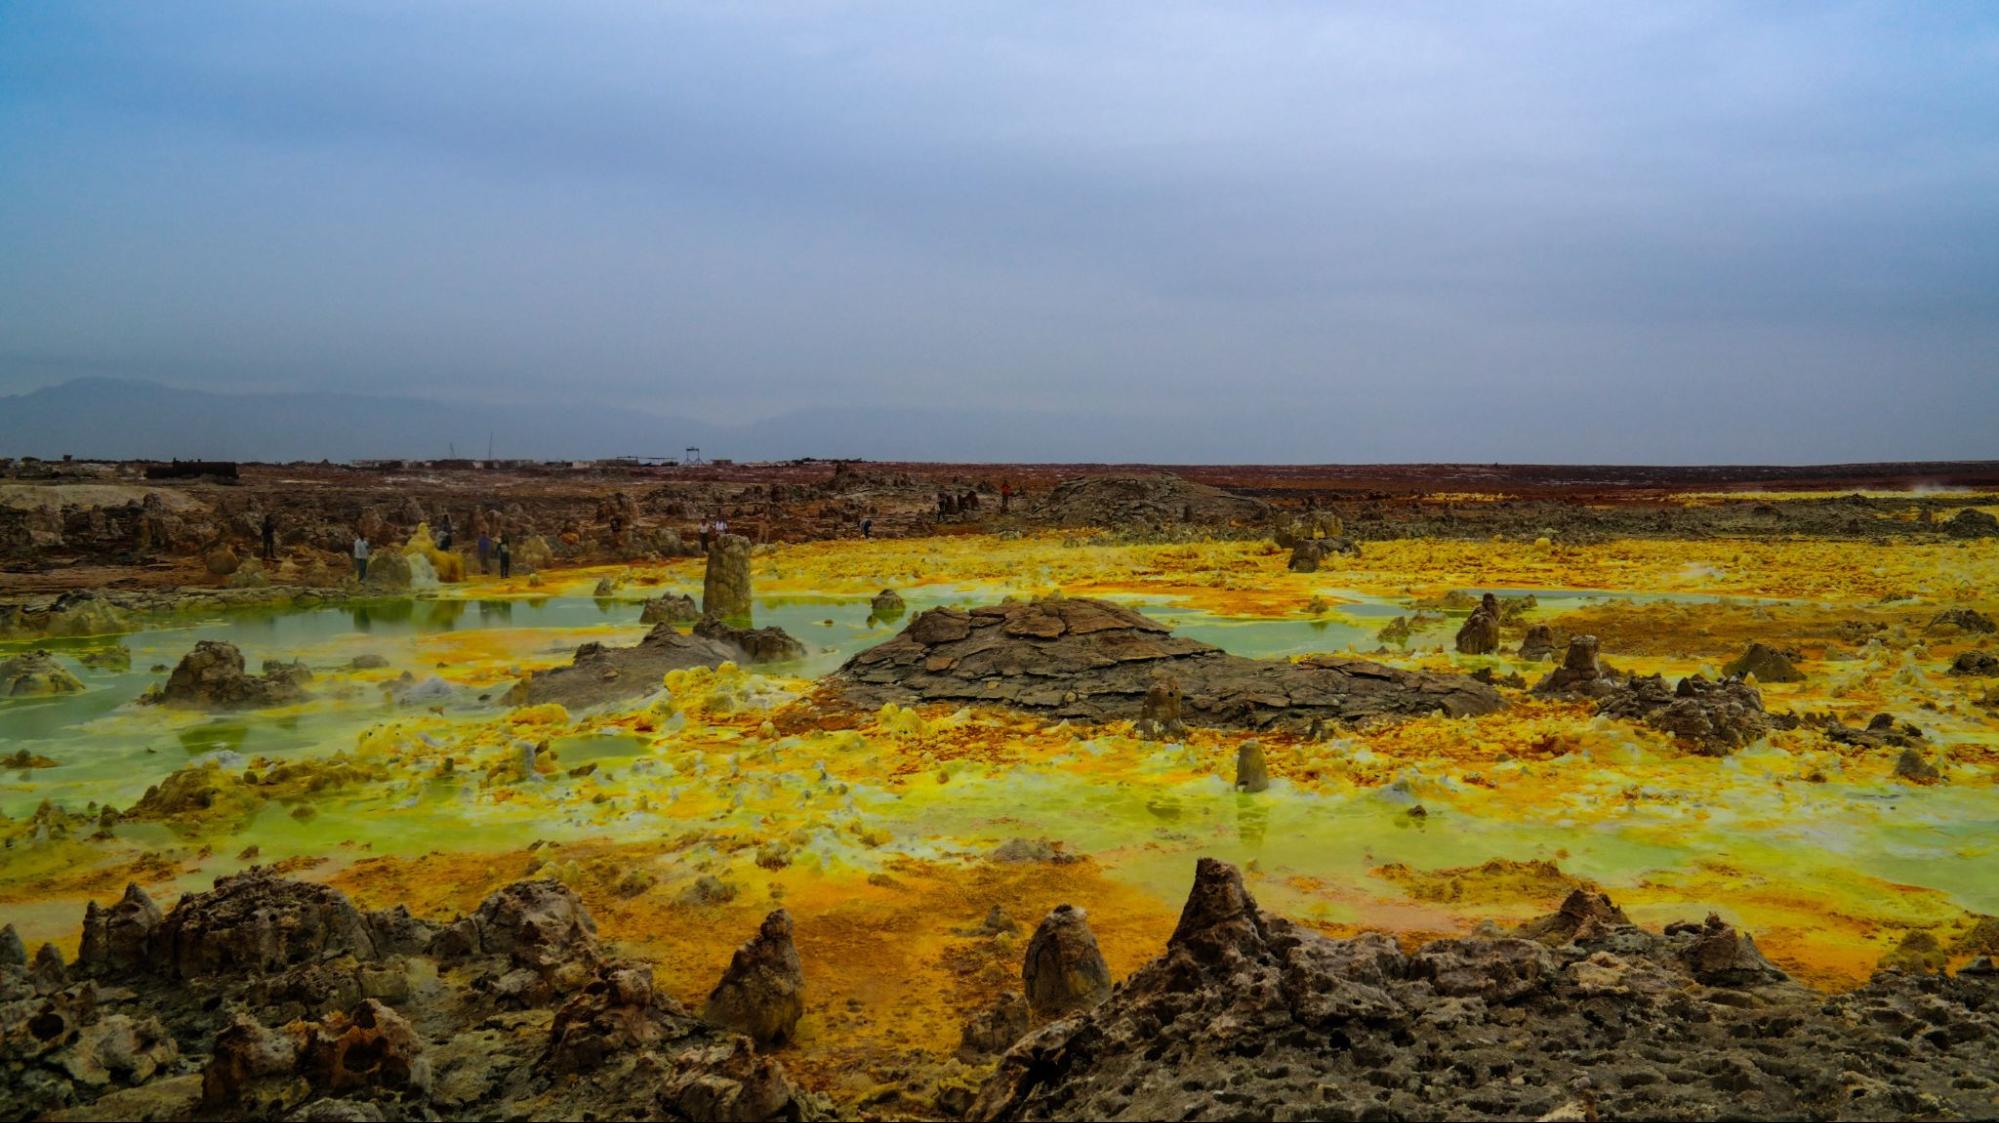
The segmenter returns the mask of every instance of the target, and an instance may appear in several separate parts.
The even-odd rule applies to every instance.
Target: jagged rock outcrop
[[[1214,646],[1179,636],[1136,611],[1106,602],[1078,598],[1002,604],[971,609],[937,608],[918,614],[896,638],[852,657],[832,679],[849,698],[872,708],[889,701],[905,704],[927,701],[1005,705],[1063,718],[1103,721],[1144,718],[1147,699],[1163,678],[1171,678],[1181,691],[1180,717],[1186,724],[1239,728],[1295,727],[1301,732],[1314,723],[1442,713],[1458,716],[1495,711],[1503,705],[1495,689],[1463,676],[1405,671],[1358,659],[1314,655],[1297,661],[1261,661],[1231,655]]]
[[[1721,756],[1748,745],[1769,732],[1775,723],[1764,707],[1760,692],[1737,677],[1713,681],[1698,675],[1686,677],[1669,690],[1661,676],[1629,678],[1599,700],[1597,714],[1641,722],[1674,736],[1706,755]]]
[[[1463,654],[1480,655],[1492,654],[1498,651],[1501,613],[1497,597],[1489,592],[1483,595],[1479,605],[1468,617],[1456,635],[1455,644],[1457,651]]]
[[[385,955],[383,923],[354,906],[346,896],[330,886],[277,876],[258,867],[241,874],[217,879],[210,891],[185,895],[145,937],[147,969],[185,980],[220,975],[269,974],[343,955],[370,961]]]
[[[723,534],[712,540],[707,554],[701,609],[702,615],[745,624],[750,620],[752,613],[750,566],[751,543],[746,537],[733,534]]]
[[[691,624],[701,619],[701,613],[693,598],[684,594],[664,594],[659,597],[644,601],[640,622],[647,625],[668,624]]]
[[[0,660],[0,698],[48,696],[80,692],[85,689],[84,684],[48,652],[39,650]]]
[[[162,924],[163,914],[151,898],[135,883],[128,884],[120,900],[108,908],[101,908],[93,901],[87,904],[77,963],[78,969],[91,973],[116,973],[139,967],[148,962],[148,950],[154,933]]]
[[[692,630],[695,635],[735,647],[743,652],[748,662],[758,664],[794,661],[805,657],[806,650],[803,644],[778,627],[751,628],[734,626],[715,616],[703,616]]]
[[[1050,912],[1037,927],[1026,948],[1021,972],[1027,1006],[1035,1019],[1048,1020],[1097,1005],[1111,992],[1111,980],[1108,968],[1082,910],[1064,903]]]
[[[1785,654],[1765,644],[1758,642],[1751,645],[1743,654],[1723,668],[1723,676],[1739,678],[1754,676],[1759,683],[1792,683],[1804,681],[1805,677]]]
[[[1025,1035],[1003,1056],[966,1116],[976,1120],[1289,1118],[1404,1119],[1640,1118],[1973,1117],[1990,1112],[1991,1082],[1961,1078],[1999,1063],[1999,974],[1883,975],[1861,990],[1830,998],[1789,981],[1763,959],[1747,936],[1715,918],[1654,933],[1633,926],[1600,894],[1573,895],[1557,915],[1526,926],[1537,936],[1440,940],[1407,954],[1383,934],[1333,940],[1259,909],[1233,866],[1205,858],[1166,950],[1098,1004]]]
[[[706,1001],[702,1016],[710,1022],[745,1034],[761,1046],[782,1044],[791,1040],[803,1011],[804,978],[802,964],[793,941],[793,926],[789,913],[779,908],[766,916],[757,934],[735,952],[729,965]]]
[[[259,708],[291,704],[306,697],[295,668],[280,665],[258,676],[247,675],[243,656],[237,646],[223,641],[203,640],[181,659],[160,691],[157,700],[165,704],[220,709]]]
[[[439,929],[428,947],[431,954],[446,961],[485,957],[503,960],[487,986],[498,998],[513,1004],[532,1005],[583,986],[603,960],[594,921],[573,890],[552,878],[516,881],[488,896],[475,912]]]

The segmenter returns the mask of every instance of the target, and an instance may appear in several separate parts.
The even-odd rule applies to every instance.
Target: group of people
[[[509,538],[503,534],[496,542],[489,534],[482,532],[476,541],[476,554],[481,574],[491,573],[496,561],[501,579],[510,578],[512,553]],[[371,546],[365,534],[357,532],[351,550],[354,566],[354,575],[357,581],[366,581]],[[439,550],[450,549],[451,535],[447,521],[436,543]],[[268,550],[269,533],[267,529],[266,536]]]

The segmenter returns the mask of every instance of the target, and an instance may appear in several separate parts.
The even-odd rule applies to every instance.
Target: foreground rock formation
[[[363,911],[331,888],[252,871],[182,899],[164,915],[136,888],[109,909],[90,908],[81,956],[71,965],[46,946],[32,964],[0,947],[0,1103],[9,1119],[68,1111],[105,1119],[333,1119],[648,1118],[746,1120],[825,1118],[825,1102],[801,1092],[747,1037],[696,1019],[652,985],[651,968],[615,959],[598,941],[581,901],[557,881],[518,882],[491,896],[475,914],[440,928],[399,909]]]
[[[849,698],[864,705],[932,701],[1004,704],[1061,718],[1103,721],[1141,718],[1158,726],[1172,723],[1241,728],[1297,727],[1300,733],[1315,723],[1440,713],[1456,716],[1493,712],[1503,704],[1494,688],[1463,676],[1405,671],[1358,659],[1314,655],[1297,662],[1255,660],[1228,654],[1215,646],[1178,636],[1140,613],[1111,603],[1079,598],[1003,604],[972,609],[936,608],[917,615],[898,637],[853,657],[832,679]]]
[[[1523,936],[1439,940],[1408,955],[1383,934],[1332,940],[1258,909],[1234,866],[1205,858],[1166,951],[1095,1006],[1030,1033],[1007,1052],[968,1114],[980,1120],[1199,1119],[1983,1118],[1992,1115],[1999,1062],[1999,975],[1986,960],[1954,977],[1884,974],[1859,991],[1829,999],[1790,981],[1764,960],[1748,937],[1715,918],[1654,933],[1634,927],[1602,896],[1578,891],[1556,915],[1524,927]]]

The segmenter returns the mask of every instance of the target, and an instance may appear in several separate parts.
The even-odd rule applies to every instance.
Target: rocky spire
[[[793,923],[787,911],[779,908],[766,916],[757,934],[734,953],[731,963],[708,998],[702,1016],[710,1022],[742,1032],[762,1046],[790,1042],[803,1011],[804,978],[801,961],[793,941]]]
[[[1052,910],[1038,926],[1028,944],[1023,964],[1023,984],[1030,1009],[1037,1019],[1052,1019],[1102,1003],[1111,990],[1111,976],[1082,910],[1066,903]]]

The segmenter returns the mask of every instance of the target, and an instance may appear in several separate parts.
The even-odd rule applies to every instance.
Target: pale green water
[[[870,815],[893,829],[904,852],[973,852],[1010,837],[1051,837],[1112,862],[1118,876],[1177,893],[1195,852],[1251,863],[1272,883],[1291,876],[1351,884],[1379,865],[1398,862],[1420,869],[1476,864],[1490,858],[1557,858],[1566,872],[1618,886],[1709,856],[1805,885],[1835,869],[1940,890],[1966,908],[1999,913],[1999,805],[1989,785],[1888,790],[1834,783],[1781,792],[1746,786],[1696,823],[1686,801],[1647,802],[1613,818],[1602,813],[1631,778],[1606,765],[1590,806],[1549,806],[1539,818],[1483,818],[1451,812],[1447,791],[1315,794],[1280,783],[1260,798],[1237,797],[1220,779],[1227,762],[1210,762],[1210,777],[1186,783],[1162,778],[1175,763],[1162,754],[1158,782],[1115,784],[1061,767],[963,770],[948,783],[895,793],[859,784],[836,796],[810,784],[808,762],[776,793],[815,822]],[[643,635],[636,592],[621,598],[432,599],[286,611],[251,611],[151,627],[123,638],[133,670],[109,673],[64,660],[89,687],[80,696],[0,702],[0,753],[24,748],[59,761],[55,768],[0,775],[0,815],[24,816],[46,797],[72,807],[94,800],[123,808],[181,763],[207,755],[296,757],[352,750],[362,729],[409,714],[369,686],[323,680],[297,713],[208,715],[131,704],[199,639],[235,642],[253,669],[265,659],[301,658],[323,670],[370,652],[421,679],[437,671],[429,641],[457,632],[487,632],[483,648],[534,667],[563,662],[584,638],[630,644]],[[656,801],[652,811],[592,809],[562,778],[536,786],[534,799],[495,806],[462,779],[418,778],[316,802],[317,815],[301,821],[271,802],[237,836],[258,842],[262,860],[341,853],[363,841],[379,853],[516,848],[529,838],[668,831],[687,824],[674,811],[674,793],[714,779],[662,774],[638,786]],[[1183,634],[1256,658],[1376,647],[1379,626],[1410,608],[1387,599],[1355,597],[1321,619],[1229,619],[1156,600],[1125,599]],[[756,623],[779,625],[808,645],[808,658],[780,673],[816,677],[903,626],[870,619],[867,598],[796,596],[759,599]],[[647,744],[634,738],[587,736],[557,740],[564,766],[592,763],[624,773],[657,765]],[[494,716],[511,668],[499,667],[454,692],[444,711],[473,725]],[[940,603],[981,604],[999,595],[992,589],[929,588],[906,596],[911,614]],[[1304,894],[1271,903],[1330,920],[1355,920],[1351,904]],[[165,848],[175,836],[159,824],[121,824],[122,841]],[[1533,592],[1545,606],[1612,598],[1598,591],[1493,590],[1508,596]],[[68,904],[46,917],[10,907],[29,928],[63,932],[75,913]],[[0,644],[0,655],[39,646],[70,655],[106,640]],[[875,861],[826,826],[818,852]],[[758,826],[755,806],[710,814],[704,825]],[[1417,637],[1421,646],[1439,642],[1458,626],[1455,617]],[[1432,801],[1432,817],[1416,822],[1404,814],[1417,794]]]

